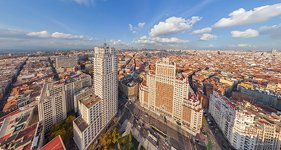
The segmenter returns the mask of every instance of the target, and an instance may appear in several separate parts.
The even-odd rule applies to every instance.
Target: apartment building
[[[218,126],[234,148],[236,149],[259,150],[280,150],[281,140],[281,122],[281,116],[277,114],[277,111],[267,109],[260,105],[257,106],[246,101],[234,101],[218,94],[219,93],[214,92],[211,94],[209,106],[209,113],[211,114]]]
[[[42,90],[39,103],[38,106],[39,120],[44,122],[45,128],[47,130],[48,130],[56,123],[58,123],[66,119],[67,115],[67,106],[65,94],[65,87],[64,82],[60,81],[56,81],[58,82],[54,82],[46,84],[45,84]]]
[[[73,126],[74,132],[74,140],[80,150],[87,149],[90,144],[96,141],[98,136],[113,118],[117,112],[118,83],[117,76],[117,59],[115,50],[109,47],[105,43],[104,47],[95,48],[94,55],[95,53],[94,62],[94,85],[90,88],[86,88],[82,90],[74,95],[74,110],[78,112],[80,116],[74,120]]]
[[[65,57],[67,56],[63,56],[61,57],[57,57],[55,60],[55,67],[58,68],[72,68],[76,66],[77,64],[78,66],[78,58],[77,56],[73,56]]]
[[[182,127],[187,131],[195,135],[200,132],[200,128],[202,127],[202,117],[203,111],[199,100],[190,87],[186,78],[176,76],[176,65],[173,61],[172,63],[168,58],[164,58],[156,63],[156,74],[151,73],[147,75],[147,81],[144,81],[140,86],[140,92],[139,94],[141,106],[149,110],[166,119],[176,123],[182,124]]]
[[[236,113],[235,120],[234,118],[234,123],[232,131],[232,135],[230,138],[230,143],[237,149],[243,149],[254,150],[256,146],[257,138],[257,133],[255,129],[254,120],[255,115],[248,112],[249,111],[243,110],[237,110]]]
[[[216,92],[214,91],[212,95],[211,93],[209,104],[209,112],[213,117],[216,122],[221,129],[225,136],[229,139],[231,138],[231,134],[234,122],[235,115],[236,111],[235,110],[235,106],[230,100],[225,97],[220,95]]]
[[[103,124],[105,125],[117,114],[118,94],[118,81],[117,77],[118,73],[118,68],[117,55],[115,49],[109,47],[105,43],[103,47],[96,47],[94,51],[94,82],[95,94],[99,96],[103,101],[103,111],[104,109],[103,118]]]
[[[74,140],[77,145],[80,149],[86,149],[97,137],[102,130],[103,129],[102,120],[102,100],[98,96],[93,94],[95,89],[89,88],[86,90],[82,91],[83,95],[80,94],[80,96],[77,100],[78,104],[78,108],[80,116],[74,120],[73,126],[74,132]]]
[[[75,93],[76,93],[87,87],[90,87],[92,85],[92,81],[91,76],[83,73],[84,74],[77,74],[71,77],[65,81],[65,90],[67,102],[67,111],[70,112],[73,110],[74,110],[74,105],[78,105],[76,104],[74,104],[74,97]]]

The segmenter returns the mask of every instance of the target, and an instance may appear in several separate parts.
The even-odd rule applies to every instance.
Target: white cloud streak
[[[254,45],[242,43],[243,44],[237,44],[238,47],[256,47]]]
[[[51,37],[53,38],[68,39],[82,39],[85,38],[81,35],[76,35],[68,34],[59,32],[55,32],[53,33],[52,33]]]
[[[281,14],[281,3],[277,3],[279,4],[260,6],[262,7],[257,7],[252,10],[247,11],[243,8],[238,9],[229,14],[229,17],[220,19],[219,21],[214,24],[214,27],[218,27],[216,28],[223,27],[227,27],[243,25],[261,22],[265,21],[273,17],[277,16]]]
[[[55,32],[50,34],[49,32],[44,30],[45,31],[34,32],[30,32],[25,35],[32,37],[44,38],[48,38],[63,39],[87,39],[84,36],[80,35],[66,34],[68,33]]]
[[[86,5],[87,6],[95,3],[95,0],[70,0],[80,5]]]
[[[204,41],[208,41],[217,39],[217,36],[212,34],[204,33],[206,34],[203,34],[200,38],[200,40]]]
[[[274,39],[281,39],[281,24],[276,24],[278,25],[267,26],[263,26],[259,28],[260,34],[264,35],[268,35]]]
[[[140,24],[139,22],[137,26],[133,26],[132,24],[129,24],[129,29],[132,33],[136,33],[145,26],[145,22],[140,22]]]
[[[212,32],[212,28],[208,27],[200,29],[196,30],[195,30],[191,33],[196,34],[201,34],[208,33]]]
[[[259,32],[256,30],[252,29],[248,29],[244,31],[231,31],[231,33],[232,37],[241,38],[250,38],[259,36]]]
[[[153,37],[143,36],[139,38],[136,42],[136,43],[141,44],[158,44],[156,43],[160,44],[158,43],[165,44],[171,44],[186,43],[190,41],[181,39],[175,37],[167,38]]]
[[[51,35],[47,32],[49,31],[44,31],[46,30],[42,31],[36,32],[30,32],[26,34],[29,36],[34,37],[38,37],[45,38],[43,37],[48,37]]]

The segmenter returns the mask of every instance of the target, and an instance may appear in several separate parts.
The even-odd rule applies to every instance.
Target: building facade
[[[225,136],[229,139],[231,138],[231,134],[234,122],[235,114],[236,113],[235,109],[235,105],[225,97],[222,96],[215,92],[214,91],[212,95],[211,93],[209,104],[209,112],[213,117],[216,122],[221,129]]]
[[[117,114],[118,94],[118,80],[117,76],[118,74],[118,67],[117,56],[116,51],[112,48],[105,44],[104,47],[96,47],[94,51],[94,80],[95,94],[99,96],[103,101],[103,111],[104,109],[103,118],[103,124],[105,125]]]
[[[38,105],[39,121],[43,121],[46,130],[49,130],[52,126],[53,125],[62,121],[67,118],[67,106],[65,94],[65,87],[63,82],[59,81],[51,83],[45,84],[43,88],[40,96],[40,100]]]
[[[147,74],[147,81],[144,81],[140,86],[139,97],[141,106],[161,116],[165,119],[169,120],[174,123],[178,123],[182,124],[183,128],[187,131],[194,135],[200,132],[200,128],[202,127],[202,116],[203,112],[202,107],[198,98],[194,93],[190,87],[186,78],[185,79],[176,77],[176,64],[170,61],[166,57],[160,61],[156,63],[156,74]]]
[[[74,95],[74,110],[78,112],[81,115],[75,119],[73,124],[74,140],[80,150],[83,150],[88,148],[90,144],[96,141],[99,135],[107,126],[113,118],[117,113],[118,84],[117,75],[117,60],[116,51],[105,44],[104,47],[99,48],[95,48],[94,65],[94,85],[90,88],[85,88],[79,92]]]
[[[87,87],[90,87],[92,84],[92,80],[90,75],[84,74],[79,74],[81,75],[76,75],[71,77],[70,79],[66,80],[65,87],[65,91],[67,102],[67,111],[70,112],[73,110],[74,110],[74,105],[78,105],[76,104],[74,104],[74,95],[78,92]]]
[[[246,101],[233,101],[213,91],[210,98],[209,109],[209,113],[211,114],[218,126],[222,131],[224,135],[235,149],[252,150],[280,150],[281,142],[281,126],[280,122],[281,120],[281,116],[276,114],[273,112],[269,112],[262,107],[251,104]]]
[[[97,137],[102,130],[103,129],[102,120],[102,100],[98,96],[93,94],[94,90],[90,88],[82,92],[85,94],[79,96],[77,99],[78,104],[78,108],[80,116],[74,120],[73,126],[74,136],[74,140],[77,145],[80,149],[86,149]]]
[[[118,89],[121,93],[123,95],[129,100],[132,101],[134,101],[138,99],[139,91],[139,84],[138,82],[133,80],[134,79],[127,79],[123,78],[120,82],[119,80],[119,85]]]
[[[55,60],[55,67],[58,68],[72,68],[78,65],[78,57],[76,56],[72,56],[70,57],[57,57]]]

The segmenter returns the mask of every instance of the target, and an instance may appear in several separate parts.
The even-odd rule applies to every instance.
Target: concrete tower
[[[96,47],[94,53],[94,82],[95,94],[100,97],[103,101],[103,125],[105,125],[117,114],[118,92],[118,79],[117,81],[118,65],[116,51],[112,48],[111,48],[107,45],[105,43],[103,47]]]

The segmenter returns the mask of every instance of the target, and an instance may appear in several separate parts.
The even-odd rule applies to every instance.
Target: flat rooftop
[[[101,102],[101,98],[98,96],[94,94],[89,94],[91,95],[88,95],[80,99],[81,102],[88,108],[92,107],[93,106],[99,102],[100,100]]]
[[[74,122],[77,126],[82,133],[88,126],[88,125],[82,117],[83,116],[81,116],[77,117],[74,121]]]

